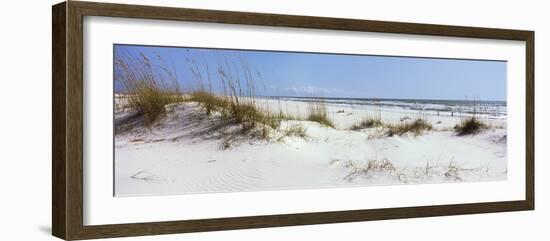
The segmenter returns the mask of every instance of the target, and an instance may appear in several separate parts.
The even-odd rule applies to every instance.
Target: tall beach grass
[[[122,93],[118,96],[125,98],[124,104],[124,108],[129,108],[135,111],[137,115],[143,116],[145,126],[149,126],[162,115],[166,111],[165,106],[168,104],[182,101],[182,95],[176,78],[166,66],[155,66],[149,58],[142,54],[138,56],[128,54],[115,57],[115,79],[122,88]],[[157,69],[165,70],[167,73],[160,73]]]
[[[306,120],[316,122],[328,127],[334,128],[335,126],[333,122],[330,118],[327,111],[327,107],[326,104],[322,98],[316,98],[316,100],[312,102],[308,103],[308,112]]]

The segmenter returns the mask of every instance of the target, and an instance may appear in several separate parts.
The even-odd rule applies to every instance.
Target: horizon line
[[[507,102],[507,100],[482,99],[445,99],[423,98],[412,98],[390,97],[349,97],[327,96],[300,96],[278,95],[256,95],[251,98],[281,98],[293,98],[316,99],[338,99],[361,100],[401,100],[405,101],[410,100],[433,101],[457,101],[474,102],[478,101],[493,102]],[[130,93],[118,92],[115,90],[112,94],[128,94]],[[238,97],[252,97],[250,96],[242,95]],[[184,95],[187,93],[182,93],[180,94]]]
[[[296,98],[308,98],[313,99],[317,98],[324,99],[349,99],[370,100],[423,100],[432,101],[436,100],[455,101],[473,101],[471,102],[480,101],[493,101],[506,102],[506,100],[481,99],[445,99],[423,98],[412,98],[390,97],[348,97],[326,96],[286,96],[282,95],[280,96],[256,96],[259,97],[275,97]]]

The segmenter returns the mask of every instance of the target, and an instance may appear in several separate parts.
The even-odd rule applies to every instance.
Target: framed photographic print
[[[53,216],[53,235],[68,240],[376,220],[528,210],[534,210],[534,32],[530,31],[286,15],[68,1],[53,6]]]

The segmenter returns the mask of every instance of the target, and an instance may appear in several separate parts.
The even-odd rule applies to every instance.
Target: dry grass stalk
[[[284,135],[287,136],[294,136],[304,138],[308,137],[307,136],[306,130],[302,125],[298,124],[294,124],[296,125],[291,125],[291,126],[284,130]]]
[[[334,128],[335,125],[329,117],[327,113],[327,109],[326,104],[322,99],[318,99],[308,104],[308,114],[306,120],[316,122],[329,127]]]
[[[411,122],[405,122],[397,124],[387,124],[386,126],[388,129],[386,133],[388,136],[399,135],[403,135],[407,133],[412,133],[415,135],[420,135],[423,131],[427,131],[432,130],[432,125],[425,120],[425,119],[418,118]]]
[[[377,117],[366,117],[364,118],[359,122],[355,124],[350,127],[350,130],[359,130],[367,128],[377,127],[385,125],[381,122],[380,116]]]
[[[144,55],[140,53],[140,57],[129,55],[115,57],[115,65],[116,69],[115,76],[115,80],[121,85],[127,107],[134,110],[138,114],[144,116],[144,125],[149,126],[161,115],[166,111],[165,106],[168,104],[182,101],[181,95],[176,77],[170,73],[166,67],[157,65]],[[160,73],[155,70],[155,66],[169,73]]]

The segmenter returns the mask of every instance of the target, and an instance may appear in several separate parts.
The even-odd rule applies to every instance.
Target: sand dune
[[[366,106],[327,105],[328,114],[335,123],[335,128],[326,127],[311,121],[283,121],[278,129],[271,132],[268,139],[258,139],[238,131],[236,127],[223,123],[216,115],[208,116],[194,103],[184,103],[168,107],[167,115],[149,129],[141,127],[119,132],[115,137],[115,195],[121,196],[176,194],[337,187],[352,186],[505,180],[507,173],[506,140],[505,119],[489,120],[500,128],[492,128],[475,135],[457,136],[451,129],[461,118],[440,113],[424,112]],[[381,127],[351,131],[349,127],[366,116],[379,114],[384,122],[395,123],[421,115],[432,123],[434,130],[418,135],[386,136]],[[257,105],[276,112],[278,107],[289,113],[303,116],[306,103],[294,101],[261,100]],[[306,137],[285,136],[283,129],[299,124],[305,129]],[[122,110],[115,115],[115,122],[130,117],[131,113]]]

